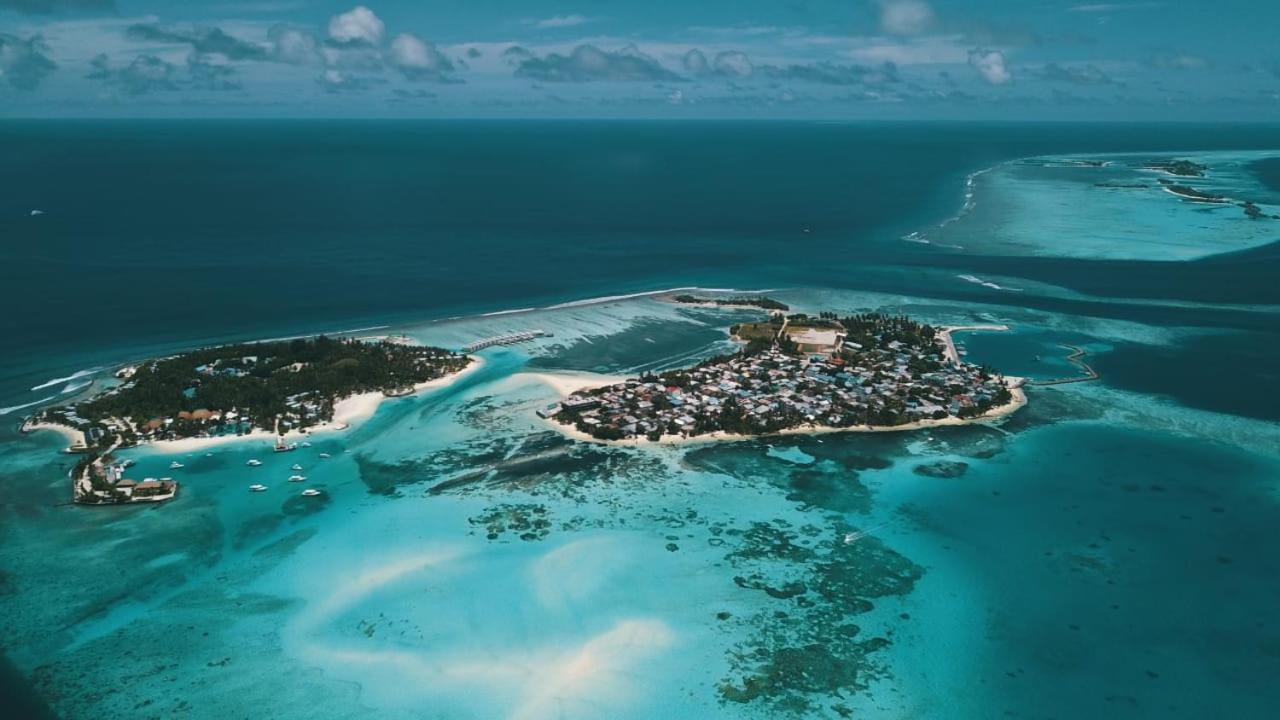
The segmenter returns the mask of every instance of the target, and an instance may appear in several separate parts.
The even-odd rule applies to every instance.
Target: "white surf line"
[[[44,389],[66,382],[70,382],[81,378],[90,376],[104,369],[101,365],[91,368],[77,371],[71,375],[52,379],[29,389],[33,392]]]
[[[6,415],[15,411],[42,404],[56,398],[56,396],[50,396],[28,403],[19,405],[0,408],[0,416]]]

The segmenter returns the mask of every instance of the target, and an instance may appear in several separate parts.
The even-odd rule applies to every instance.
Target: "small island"
[[[68,451],[84,454],[72,472],[76,503],[99,504],[164,501],[175,496],[178,484],[167,478],[136,481],[123,476],[128,464],[115,462],[112,454],[118,449],[150,442],[268,435],[277,437],[276,451],[289,451],[298,445],[284,442],[286,433],[340,428],[334,421],[335,404],[353,397],[395,397],[409,394],[427,384],[466,369],[473,359],[444,349],[410,345],[391,339],[368,341],[319,337],[204,348],[123,368],[115,375],[121,382],[82,401],[41,411],[26,420],[23,430],[55,429],[72,438],[84,437]]]
[[[1224,204],[1231,201],[1223,195],[1207,193],[1185,185],[1173,183],[1167,180],[1161,179],[1160,182],[1165,191],[1175,195],[1185,200],[1195,202],[1217,204]]]
[[[709,297],[704,297],[687,294],[681,294],[670,297],[672,301],[680,304],[733,307],[752,307],[770,311],[778,311],[785,312],[790,309],[787,304],[765,296]]]
[[[1153,161],[1143,165],[1143,169],[1160,171],[1172,175],[1182,177],[1203,177],[1208,169],[1206,166],[1188,160],[1176,159],[1172,160]]]
[[[604,441],[657,441],[705,437],[724,437],[824,430],[870,430],[903,429],[961,423],[1011,412],[1026,403],[1020,379],[1004,377],[987,368],[961,361],[948,331],[901,317],[873,313],[842,317],[825,312],[816,317],[799,314],[772,317],[768,322],[736,324],[730,332],[743,346],[739,352],[710,358],[690,368],[666,371],[574,393],[541,413],[577,435]]]

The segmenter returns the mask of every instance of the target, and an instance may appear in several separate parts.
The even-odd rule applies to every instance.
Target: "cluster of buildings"
[[[895,340],[870,348],[845,341],[845,334],[829,329],[804,329],[792,335],[788,353],[777,345],[754,354],[740,354],[713,359],[691,369],[678,370],[576,394],[540,413],[601,439],[645,437],[656,441],[664,435],[692,436],[719,431],[734,434],[758,434],[805,426],[893,426],[923,420],[976,417],[1011,400],[1004,378],[975,365],[948,362],[939,343],[909,344]]]

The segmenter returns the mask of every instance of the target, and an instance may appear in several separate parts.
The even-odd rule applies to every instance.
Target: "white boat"
[[[323,459],[326,459],[331,457],[329,453],[321,453],[320,452],[319,457]]]
[[[172,461],[169,467],[171,470],[176,469],[180,469],[184,467],[184,465],[177,461]]]
[[[289,482],[301,482],[306,480],[305,476],[299,475],[293,475],[289,477]]]
[[[302,471],[303,467],[299,464],[294,464],[291,469],[296,472]]]
[[[311,447],[311,443],[305,441],[300,444],[300,447],[307,448]]]
[[[302,492],[302,496],[308,497],[312,497],[320,495],[320,491],[313,489],[308,488]]]
[[[258,484],[254,484],[249,486],[250,491],[255,492],[262,492],[267,490],[267,487],[264,485]]]
[[[251,459],[246,462],[246,465],[253,467],[260,466],[262,464],[260,460],[255,459]]]

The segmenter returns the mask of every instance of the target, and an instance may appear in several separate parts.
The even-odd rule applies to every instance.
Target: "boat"
[[[177,461],[171,462],[169,467],[171,470],[176,469],[180,469],[184,467],[184,465]]]
[[[285,444],[282,439],[278,441],[274,447],[274,452],[278,453],[292,451],[298,449],[298,444],[296,443]]]
[[[258,484],[254,484],[249,486],[250,491],[255,492],[262,492],[268,489],[265,485]]]
[[[289,477],[289,482],[301,482],[306,480],[305,476],[299,475],[293,475]]]
[[[321,453],[320,452],[319,457],[325,459],[329,458],[332,456],[328,453]]]
[[[260,460],[255,459],[251,459],[246,462],[246,465],[253,467],[260,466],[262,464]]]
[[[299,472],[303,470],[303,467],[299,464],[294,464],[291,468],[291,470],[295,472]]]
[[[313,489],[308,488],[302,492],[302,496],[308,497],[312,497],[320,495],[320,491]]]
[[[305,441],[300,444],[300,447],[307,448],[311,447],[311,443],[306,441]]]

